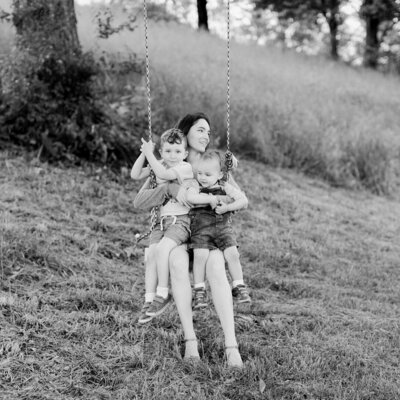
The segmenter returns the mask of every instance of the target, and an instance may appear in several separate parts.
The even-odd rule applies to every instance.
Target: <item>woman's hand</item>
[[[223,214],[229,211],[228,206],[226,203],[220,202],[215,209],[215,212],[218,214]]]
[[[232,169],[236,169],[238,166],[239,162],[237,158],[232,154]]]

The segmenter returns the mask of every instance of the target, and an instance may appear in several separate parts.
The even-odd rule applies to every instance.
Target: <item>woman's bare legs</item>
[[[189,275],[189,258],[186,246],[178,246],[171,251],[169,259],[170,261],[170,273],[172,290],[178,313],[181,321],[185,340],[185,358],[196,357],[194,358],[199,358],[196,336],[193,324],[192,301],[192,290]]]
[[[212,250],[210,253],[206,266],[206,271],[207,277],[211,290],[213,300],[216,311],[219,317],[224,334],[227,359],[229,366],[241,367],[243,364],[240,354],[237,348],[237,342],[235,332],[233,305],[231,290],[226,274],[225,267],[225,261],[222,252],[218,250]]]

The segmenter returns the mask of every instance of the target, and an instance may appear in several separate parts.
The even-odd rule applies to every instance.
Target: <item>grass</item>
[[[231,142],[234,150],[250,158],[254,158],[276,167],[292,168],[312,176],[319,176],[335,185],[366,188],[376,193],[391,193],[399,183],[400,171],[399,159],[400,149],[400,139],[397,128],[400,122],[398,111],[400,105],[398,94],[400,85],[398,76],[384,75],[373,71],[352,68],[339,63],[316,57],[308,57],[274,48],[233,43],[231,51]],[[194,31],[188,27],[159,22],[150,25],[149,35],[154,121],[154,129],[160,132],[175,123],[180,116],[193,110],[203,110],[210,115],[220,146],[225,144],[226,82],[226,45],[224,41],[208,34]],[[91,30],[82,27],[80,35],[85,48],[97,51],[118,51],[127,58],[132,52],[144,55],[143,27],[140,23],[135,33],[123,33],[104,42],[96,40]],[[87,18],[82,14],[82,21]]]
[[[371,71],[351,68],[339,63],[316,57],[308,57],[270,47],[232,43],[231,54],[231,148],[242,157],[259,160],[270,166],[294,169],[310,176],[317,176],[336,186],[367,189],[376,194],[391,194],[398,191],[400,180],[399,96],[400,85],[398,76],[386,75]],[[186,26],[159,21],[150,24],[149,34],[153,121],[153,129],[157,134],[169,128],[184,114],[198,110],[206,112],[211,118],[217,145],[224,147],[226,138],[226,44],[223,40],[205,33],[197,32]],[[79,37],[84,49],[118,62],[135,60],[136,54],[144,55],[143,27],[139,17],[135,32],[122,32],[105,40],[97,39],[95,17],[97,7],[77,7]],[[144,80],[139,81],[137,71],[114,78],[108,75],[108,90],[113,92],[113,106],[121,104],[127,115],[133,115],[131,123],[145,120],[147,102],[145,97]],[[115,7],[116,23],[126,14]],[[143,128],[134,135],[141,136]]]
[[[144,287],[143,249],[134,245],[134,234],[147,228],[148,216],[133,209],[132,200],[139,186],[128,179],[128,170],[116,175],[108,170],[88,165],[72,170],[40,163],[31,155],[20,155],[2,151],[0,157],[0,267],[1,281],[0,304],[0,390],[4,399],[281,399],[355,399],[394,400],[399,398],[400,342],[398,315],[399,303],[400,209],[399,202],[364,192],[335,189],[324,183],[287,170],[273,170],[258,162],[242,161],[235,177],[249,195],[250,207],[234,216],[246,279],[252,290],[253,303],[249,308],[235,308],[235,325],[245,366],[242,371],[228,370],[224,364],[222,333],[213,307],[195,316],[195,327],[200,340],[201,364],[195,365],[182,361],[183,336],[175,306],[147,326],[139,327],[136,322],[142,302]]]

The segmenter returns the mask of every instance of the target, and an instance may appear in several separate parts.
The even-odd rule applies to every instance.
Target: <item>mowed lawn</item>
[[[226,369],[221,328],[212,305],[194,318],[202,359],[198,364],[183,362],[183,334],[174,304],[164,315],[143,327],[136,324],[144,290],[143,247],[135,247],[134,234],[148,229],[148,214],[133,209],[132,201],[139,185],[130,181],[126,170],[116,175],[102,168],[88,166],[70,169],[39,163],[36,159],[1,151],[0,156],[0,399],[5,399],[262,399],[352,399],[395,400],[400,398],[400,337],[399,316],[400,294],[400,205],[398,200],[374,196],[369,193],[332,188],[328,184],[285,170],[274,170],[255,162],[241,161],[235,176],[248,195],[251,206],[234,217],[247,282],[251,289],[254,304],[235,309],[236,329],[245,366],[241,371]]]

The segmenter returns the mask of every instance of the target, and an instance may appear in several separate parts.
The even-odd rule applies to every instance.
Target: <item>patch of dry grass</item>
[[[0,306],[0,389],[4,399],[289,399],[359,399],[394,400],[400,397],[398,378],[400,369],[398,308],[399,304],[400,208],[397,202],[363,193],[333,189],[328,185],[284,170],[275,172],[258,163],[242,162],[236,178],[249,195],[251,207],[235,216],[246,279],[252,289],[253,305],[235,309],[235,323],[245,367],[241,372],[225,369],[222,333],[213,306],[194,318],[200,342],[201,363],[193,365],[184,362],[182,332],[175,306],[146,327],[136,325],[144,290],[143,249],[133,246],[134,233],[147,229],[148,217],[133,209],[132,201],[138,187],[125,176],[88,166],[76,169],[49,166],[23,156],[0,152],[0,269],[1,279]]]

